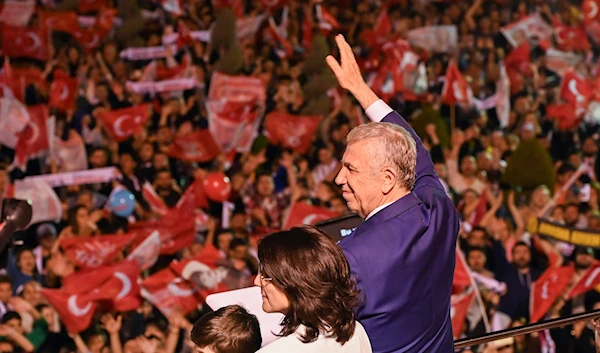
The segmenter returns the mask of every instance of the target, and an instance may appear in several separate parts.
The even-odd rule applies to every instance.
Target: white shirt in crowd
[[[314,342],[306,343],[302,342],[298,333],[302,333],[305,327],[300,325],[295,334],[280,338],[264,347],[260,349],[257,353],[279,353],[283,352],[290,353],[319,353],[323,352],[332,353],[372,353],[372,351],[369,339],[362,325],[357,320],[354,334],[351,339],[342,346],[333,338],[325,337],[322,333]]]

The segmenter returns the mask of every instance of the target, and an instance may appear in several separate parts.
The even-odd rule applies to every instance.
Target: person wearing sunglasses
[[[351,277],[349,265],[341,249],[324,233],[312,226],[302,226],[268,235],[258,245],[258,254],[260,265],[254,284],[261,287],[263,310],[268,313],[278,312],[284,314],[280,334],[281,338],[262,348],[258,353],[285,352],[372,353],[371,346],[364,328],[355,319],[354,309],[357,305],[358,293],[355,282]]]

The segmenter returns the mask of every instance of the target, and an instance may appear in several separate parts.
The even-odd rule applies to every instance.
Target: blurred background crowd
[[[0,352],[188,352],[191,325],[207,308],[202,301],[210,293],[250,286],[258,270],[256,245],[261,236],[278,229],[325,220],[349,213],[334,181],[350,128],[367,120],[354,99],[340,89],[323,58],[334,51],[333,34],[342,33],[351,44],[370,86],[412,124],[430,151],[439,177],[462,217],[452,315],[455,338],[467,337],[549,318],[600,308],[596,277],[600,252],[599,153],[600,2],[593,0],[512,1],[392,0],[372,1],[234,0],[5,0],[0,13],[2,49],[0,116],[0,191],[3,196],[32,200],[35,224],[15,236],[20,241],[3,253],[0,280]],[[491,352],[595,352],[593,326],[586,322],[465,350]]]

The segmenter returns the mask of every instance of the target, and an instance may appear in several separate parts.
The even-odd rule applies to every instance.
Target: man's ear
[[[381,190],[383,194],[387,194],[391,192],[396,184],[397,182],[397,176],[395,171],[390,168],[385,167],[382,174],[383,182],[381,186]]]

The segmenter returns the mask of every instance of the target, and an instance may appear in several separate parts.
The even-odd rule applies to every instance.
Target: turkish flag
[[[90,53],[97,49],[102,42],[103,39],[107,33],[105,30],[94,28],[80,28],[73,32],[73,36],[77,42],[83,49],[86,53]]]
[[[562,267],[550,267],[531,285],[530,294],[530,322],[532,323],[536,322],[542,318],[552,306],[554,302],[562,293],[566,289],[570,282],[574,273],[574,266],[564,266]]]
[[[194,209],[208,207],[208,201],[204,190],[204,186],[202,180],[194,180],[194,182],[188,186],[184,193],[176,205],[176,210],[184,210],[189,209],[193,210]]]
[[[42,77],[42,71],[37,68],[11,68],[12,73],[12,77],[19,78],[23,79],[25,85],[29,85],[31,84],[36,85],[40,87],[46,88],[48,85],[47,81]]]
[[[577,283],[566,296],[567,300],[584,293],[595,288],[600,282],[600,261],[595,261],[588,269],[585,274],[581,277]]]
[[[67,256],[77,267],[84,268],[93,268],[102,266],[108,264],[113,261],[116,255],[127,245],[132,241],[132,234],[125,235],[106,235],[90,237],[78,237],[61,239],[60,246],[65,252]]]
[[[317,115],[294,115],[282,112],[272,112],[266,116],[264,123],[265,133],[270,141],[274,144],[290,148],[300,153],[306,153],[316,135],[317,129],[323,116]]]
[[[215,158],[220,152],[219,148],[209,130],[198,130],[184,136],[180,136],[176,138],[167,153],[170,156],[177,159],[193,162],[207,162]]]
[[[191,259],[183,261],[173,261],[170,266],[172,270],[183,278],[192,282],[196,289],[200,294],[203,299],[212,294],[251,286],[253,281],[253,276],[247,275],[241,277],[236,275],[237,271],[224,266],[220,266],[220,262],[223,260],[219,251],[211,244],[207,244],[200,253]]]
[[[453,334],[455,339],[459,338],[463,331],[464,326],[467,313],[472,303],[473,299],[475,295],[475,290],[471,289],[461,294],[451,296],[451,310],[450,314],[452,322]]]
[[[445,77],[445,82],[443,86],[442,93],[442,102],[446,104],[451,105],[458,103],[466,103],[468,99],[468,86],[464,78],[453,60],[448,66]]]
[[[452,288],[452,293],[454,294],[459,293],[465,290],[465,288],[471,286],[472,283],[470,274],[470,270],[462,254],[459,249],[456,249],[456,262],[453,281]]]
[[[80,271],[63,279],[63,287],[58,290],[42,289],[41,293],[58,313],[61,319],[65,324],[69,332],[78,333],[88,328],[98,303],[108,303],[117,310],[132,310],[138,307],[142,303],[139,299],[140,289],[137,280],[139,269],[137,262],[132,260],[120,262],[111,266],[104,266],[97,268]]]
[[[150,103],[136,106],[114,110],[110,111],[106,110],[98,112],[97,116],[103,123],[103,125],[108,133],[115,141],[120,142],[124,141],[132,135],[141,129],[148,120],[150,116],[151,107]]]
[[[2,37],[6,39],[10,37],[10,40],[2,40],[2,50],[3,54],[9,57],[24,57],[42,61],[48,60],[50,52],[49,35],[48,31],[44,28],[40,29],[36,28],[20,27],[15,27],[4,25],[2,29]]]
[[[35,106],[26,107],[30,116],[30,120],[24,130],[18,134],[18,140],[15,149],[15,164],[24,170],[28,160],[40,153],[49,149],[49,145],[47,128],[48,110],[46,105],[37,105]]]
[[[73,33],[79,29],[80,25],[77,18],[77,14],[73,11],[55,12],[44,11],[39,14],[40,16],[41,23],[48,28],[53,31],[58,31],[68,33]]]
[[[289,210],[284,223],[283,229],[288,229],[296,226],[305,225],[313,225],[319,222],[340,216],[340,214],[323,207],[314,206],[304,202],[299,202],[292,205]]]
[[[103,9],[108,7],[108,0],[79,0],[78,2],[77,0],[78,8],[78,12],[80,13],[84,13],[96,11]]]
[[[212,4],[215,9],[224,8],[231,8],[237,18],[241,18],[244,17],[244,5],[241,0],[212,0]]]
[[[570,26],[562,25],[558,25],[554,28],[556,41],[560,50],[564,51],[585,50],[589,50],[590,46],[587,36],[585,32],[582,28]]]
[[[387,5],[380,9],[380,12],[373,29],[367,29],[362,31],[361,36],[370,48],[375,49],[383,45],[392,32],[392,25],[388,13]]]
[[[596,21],[600,18],[600,0],[584,0],[582,4],[582,9],[583,19],[584,23],[588,23]]]
[[[5,73],[0,76],[0,97],[13,97],[22,102],[24,101],[24,93],[26,85],[26,81],[23,77],[15,75],[16,74],[8,75]]]
[[[68,332],[74,333],[78,333],[87,329],[90,325],[98,304],[90,300],[84,295],[74,294],[69,294],[61,289],[56,289],[58,290],[42,288],[40,292],[47,301],[57,312],[61,320],[65,325]]]
[[[64,111],[67,111],[75,107],[77,96],[78,80],[69,75],[61,70],[55,70],[53,74],[53,80],[50,89],[49,105],[54,108]]]
[[[318,21],[318,24],[321,30],[324,35],[329,35],[331,32],[340,28],[340,24],[330,12],[324,7],[319,3],[315,4],[316,9],[316,13]]]
[[[573,71],[569,71],[564,76],[561,83],[560,94],[561,99],[575,107],[574,115],[577,117],[581,117],[587,109],[587,107],[594,94],[592,87],[588,81],[578,75]]]
[[[155,306],[168,318],[175,310],[180,310],[185,315],[196,309],[203,301],[200,295],[195,289],[192,283],[181,278],[171,268],[166,268],[156,273],[142,281],[142,296]]]

